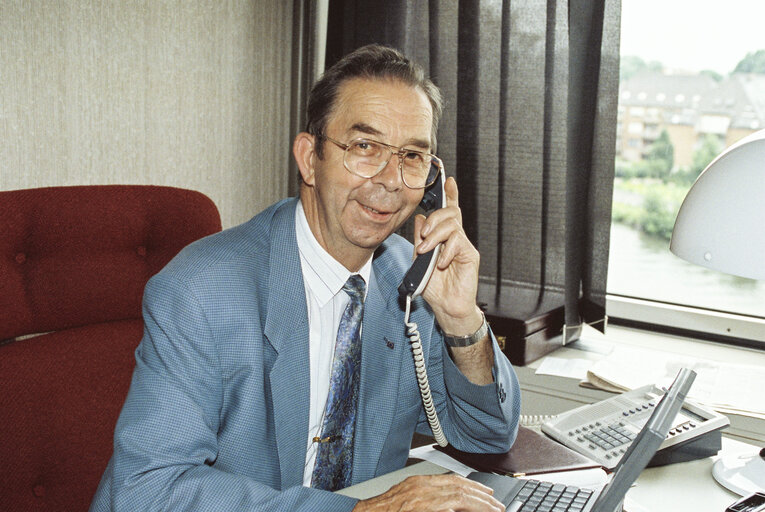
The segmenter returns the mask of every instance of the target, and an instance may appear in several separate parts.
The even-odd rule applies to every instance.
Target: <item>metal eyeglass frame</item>
[[[369,138],[363,137],[354,138],[347,144],[334,139],[326,135],[321,135],[325,138],[339,147],[344,150],[343,159],[344,168],[356,176],[369,179],[379,174],[388,164],[393,155],[397,155],[399,160],[398,167],[402,181],[409,189],[423,189],[428,187],[434,183],[438,175],[438,172],[443,165],[441,159],[432,153],[399,147]],[[348,151],[351,147],[352,143],[357,141],[365,141],[381,145],[389,150],[389,155],[374,174],[370,176],[366,176],[353,171],[347,163],[346,158]],[[403,172],[403,155],[408,152],[414,152],[430,156],[431,158],[431,167],[424,185],[415,187],[408,184]]]

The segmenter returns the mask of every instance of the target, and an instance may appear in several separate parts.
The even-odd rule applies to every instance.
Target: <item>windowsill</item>
[[[620,326],[608,325],[606,336],[588,327],[584,334],[585,338],[590,341],[584,344],[584,349],[562,347],[547,356],[566,359],[586,359],[595,361],[603,357],[603,352],[616,345],[647,351],[657,357],[678,355],[716,361],[723,363],[765,366],[765,351],[728,345]],[[555,414],[588,403],[592,403],[613,395],[609,392],[579,386],[579,380],[572,378],[535,374],[544,357],[524,367],[516,367],[523,395],[523,415],[546,415]],[[765,444],[765,420],[737,414],[726,414],[732,423],[726,430],[724,434],[742,441],[757,444]]]

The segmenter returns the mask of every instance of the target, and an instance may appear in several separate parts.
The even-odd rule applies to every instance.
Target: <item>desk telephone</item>
[[[630,445],[632,440],[649,418],[664,391],[652,384],[615,396],[594,404],[585,405],[550,418],[542,423],[541,430],[549,436],[609,469],[614,469]],[[714,411],[686,400],[675,418],[671,429],[648,466],[656,466],[715,455],[721,448],[721,430],[729,425],[728,418]]]
[[[423,292],[435,267],[442,244],[438,244],[435,248],[428,252],[417,256],[412,265],[405,275],[399,288],[399,293],[406,299],[405,323],[412,350],[417,378],[424,409],[436,442],[442,447],[448,444],[441,428],[432,399],[424,360],[424,356],[416,323],[409,321],[411,301]],[[427,211],[432,211],[446,206],[446,199],[444,187],[445,181],[445,172],[442,164],[434,160],[431,164],[430,173],[437,173],[437,177],[434,183],[425,190],[420,206]]]

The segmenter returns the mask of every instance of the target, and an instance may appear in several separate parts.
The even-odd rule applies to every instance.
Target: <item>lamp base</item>
[[[723,456],[714,463],[712,474],[716,481],[731,491],[742,496],[765,491],[765,447],[760,452],[749,455]]]

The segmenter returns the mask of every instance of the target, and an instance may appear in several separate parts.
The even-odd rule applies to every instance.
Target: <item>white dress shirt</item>
[[[298,202],[296,213],[296,234],[305,288],[309,328],[310,360],[310,404],[307,449],[303,480],[304,486],[310,486],[318,445],[312,439],[320,434],[328,394],[337,333],[341,317],[351,297],[341,289],[352,273],[330,255],[318,242],[311,231],[306,218],[302,203]],[[367,284],[368,290],[372,259],[371,257],[358,272]]]

